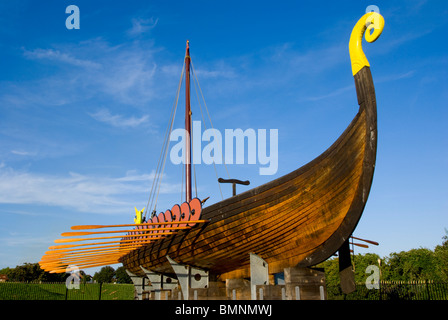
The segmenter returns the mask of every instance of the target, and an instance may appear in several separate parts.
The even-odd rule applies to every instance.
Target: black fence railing
[[[78,288],[68,289],[65,283],[25,283],[5,282],[0,284],[0,300],[133,300],[134,296],[134,286],[130,284],[88,283],[80,283]]]
[[[80,283],[78,289],[68,289],[65,283],[23,283],[5,282],[0,284],[0,300],[134,300],[134,286],[130,284],[88,283]],[[414,281],[410,282],[398,281],[381,281],[378,289],[368,289],[364,283],[357,284],[355,292],[348,294],[343,294],[339,286],[327,286],[327,300],[448,300],[448,283],[439,283],[431,281]]]
[[[327,286],[328,299],[331,300],[448,300],[448,283],[440,283],[429,280],[427,281],[380,281],[378,288],[368,289],[365,283],[357,283],[355,292],[348,294],[343,294],[339,286],[331,287]]]

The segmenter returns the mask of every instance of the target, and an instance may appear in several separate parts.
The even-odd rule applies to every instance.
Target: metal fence
[[[428,280],[430,281],[380,281],[378,289],[368,289],[364,283],[360,283],[356,284],[356,289],[353,293],[347,294],[343,294],[339,286],[335,287],[327,287],[328,299],[334,300],[338,300],[342,299],[347,300],[448,300],[448,283],[440,283]]]
[[[83,283],[79,284],[79,288],[68,289],[65,283],[26,283],[7,282],[3,283],[0,283],[0,300],[133,300],[134,296],[134,286],[130,284],[88,283]]]
[[[0,300],[134,300],[134,286],[130,284],[88,283],[81,283],[78,289],[68,289],[65,283],[22,283],[6,282],[0,284]],[[368,289],[364,283],[357,284],[355,292],[348,294],[343,294],[339,286],[327,286],[327,300],[448,300],[448,283],[439,283],[431,281],[380,281],[378,289]]]

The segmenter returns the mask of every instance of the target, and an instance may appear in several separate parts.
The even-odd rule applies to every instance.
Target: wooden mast
[[[185,123],[186,136],[185,161],[186,187],[186,202],[188,202],[192,199],[191,178],[191,120],[190,97],[190,61],[189,46],[189,42],[187,39],[186,48],[185,63],[186,83],[185,88],[186,86],[186,100]]]

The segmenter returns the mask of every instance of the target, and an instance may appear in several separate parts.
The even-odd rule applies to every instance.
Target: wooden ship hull
[[[263,258],[269,265],[269,273],[282,272],[284,268],[295,266],[312,266],[325,260],[335,253],[350,236],[358,223],[367,200],[372,182],[375,164],[377,144],[377,118],[375,94],[370,68],[366,66],[354,76],[359,106],[359,112],[344,132],[334,144],[318,157],[302,167],[284,176],[240,194],[204,208],[202,212],[202,218],[210,222],[144,246],[129,253],[120,259],[125,268],[136,275],[145,275],[140,266],[157,273],[174,274],[167,256],[179,263],[207,270],[212,274],[221,275],[221,279],[237,277],[249,277],[249,254],[254,253]]]
[[[90,249],[94,248],[88,258],[80,257],[82,249],[70,249],[76,245],[61,245],[49,248],[56,250],[43,257],[41,267],[54,272],[65,272],[68,262],[90,267],[119,261],[133,275],[144,277],[146,273],[142,268],[151,272],[176,276],[168,257],[180,265],[186,265],[207,271],[221,280],[250,277],[250,254],[254,253],[267,262],[270,274],[280,273],[289,267],[309,267],[326,260],[347,244],[363,212],[371,188],[375,165],[377,145],[377,117],[375,91],[369,64],[361,48],[362,35],[370,42],[375,41],[382,32],[384,21],[380,15],[374,17],[374,22],[381,25],[371,33],[367,23],[375,13],[367,13],[357,23],[350,38],[350,54],[359,109],[357,114],[342,134],[326,151],[309,163],[284,176],[222,201],[203,208],[200,219],[207,221],[190,228],[152,240],[147,240],[127,249],[123,240],[118,246],[118,252],[107,253],[93,247],[102,243],[93,243]],[[103,228],[103,226],[79,226],[73,229]],[[61,234],[64,236],[84,235],[90,232]],[[56,240],[55,242],[66,242],[86,239]],[[190,58],[187,44],[186,62]],[[144,225],[137,222],[136,230]],[[190,113],[187,104],[186,115]],[[187,118],[186,127],[191,122]],[[188,102],[189,92],[187,87]]]
[[[362,214],[371,188],[375,165],[377,145],[377,116],[375,90],[369,64],[362,50],[361,44],[364,33],[368,42],[374,42],[381,33],[385,21],[378,13],[375,17],[376,28],[371,35],[368,22],[375,13],[368,13],[359,20],[352,33],[349,46],[359,111],[341,136],[324,152],[312,161],[291,173],[245,192],[204,208],[201,217],[210,222],[141,247],[125,255],[119,260],[127,270],[137,275],[144,275],[141,267],[156,273],[169,274],[174,273],[167,256],[178,263],[206,270],[212,274],[219,275],[221,279],[250,277],[250,253],[255,253],[268,263],[270,274],[282,272],[287,267],[306,267],[315,265],[331,257],[351,236]]]

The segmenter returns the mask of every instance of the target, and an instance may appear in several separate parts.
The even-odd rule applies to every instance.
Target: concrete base
[[[251,300],[251,283],[249,280],[243,279],[227,279],[226,282],[226,294],[229,300]]]
[[[286,300],[326,300],[327,296],[326,290],[325,275],[324,271],[322,270],[307,268],[301,268],[296,267],[292,268],[285,268],[284,277],[286,293]]]
[[[189,300],[228,300],[226,293],[226,287],[224,282],[209,281],[209,286],[206,288],[189,288]],[[182,290],[178,287],[172,290],[171,296],[170,300],[183,300]]]
[[[256,285],[256,299],[259,300],[326,300],[327,296],[325,278],[325,273],[320,270],[308,268],[302,268],[294,267],[284,269],[284,284],[270,285]]]
[[[134,299],[137,300],[143,300],[146,298],[145,294],[145,288],[149,287],[150,286],[149,281],[147,278],[138,276],[126,270],[127,273],[130,277],[134,285]]]
[[[307,268],[286,268],[284,274],[284,284],[270,285],[271,284],[255,285],[255,300],[327,300],[327,295],[324,271]],[[189,300],[249,300],[253,299],[254,289],[251,290],[251,281],[248,279],[227,279],[225,283],[217,281],[210,281],[208,288],[190,288],[189,293]],[[182,295],[179,288],[173,290],[170,300],[182,300]]]
[[[256,300],[287,300],[286,297],[286,292],[285,285],[257,285],[256,288]]]
[[[274,284],[274,277],[267,274],[267,266],[263,265],[264,261],[261,260],[260,268],[256,267],[258,274],[253,273],[255,279],[228,279],[224,282],[220,281],[210,281],[210,279],[218,280],[214,277],[209,277],[208,272],[177,264],[173,260],[172,264],[177,275],[178,281],[164,281],[164,276],[144,270],[152,285],[148,286],[147,279],[130,274],[135,286],[137,294],[137,299],[176,300],[327,300],[327,294],[324,270],[317,269],[293,267],[284,269],[281,284]]]

